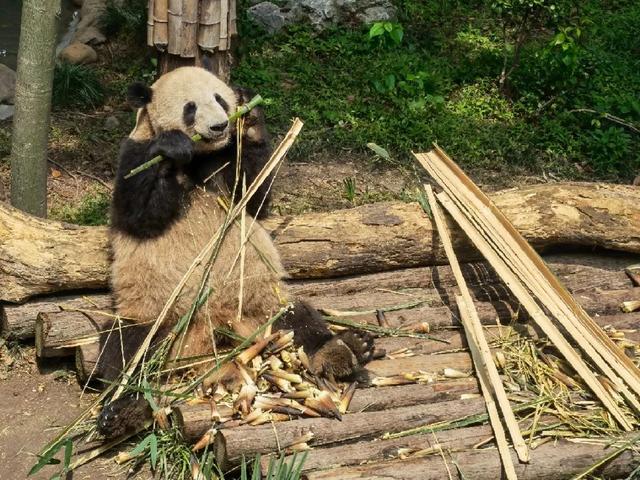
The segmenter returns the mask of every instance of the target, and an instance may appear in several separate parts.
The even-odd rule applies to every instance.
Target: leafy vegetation
[[[400,162],[410,162],[410,151],[427,149],[436,141],[465,166],[503,171],[515,167],[537,174],[548,173],[554,176],[591,179],[629,180],[640,167],[640,137],[637,129],[640,122],[640,3],[632,1],[489,0],[422,2],[415,0],[397,0],[400,15],[397,22],[380,22],[357,29],[336,27],[320,34],[304,26],[293,26],[273,37],[267,37],[246,19],[242,18],[240,60],[233,73],[234,82],[251,87],[272,101],[266,113],[274,131],[284,131],[293,115],[304,118],[306,126],[294,158],[306,159],[315,149],[342,156],[345,150],[368,157],[367,143],[377,143]],[[385,158],[376,156],[378,162],[385,163]]]
[[[50,213],[50,218],[70,223],[82,225],[104,225],[108,223],[108,216],[110,201],[110,195],[102,191],[95,190],[85,195],[77,206],[67,205],[54,209]]]
[[[144,0],[131,0],[124,2],[117,2],[113,0],[109,0],[106,5],[105,9],[99,20],[100,26],[107,36],[111,37],[115,34],[123,33],[139,40],[146,38],[146,27],[147,15],[146,8],[148,3]]]
[[[60,62],[55,65],[52,96],[53,105],[58,106],[71,106],[88,108],[92,107],[94,108],[102,103],[104,99],[104,89],[99,79],[97,72],[91,67],[83,65],[74,65],[63,62]]]

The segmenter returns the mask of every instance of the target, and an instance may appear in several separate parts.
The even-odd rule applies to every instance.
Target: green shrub
[[[105,33],[109,37],[122,33],[140,39],[145,38],[146,33],[147,13],[147,0],[129,0],[117,3],[112,0],[109,0],[104,11],[99,20],[100,27]]]

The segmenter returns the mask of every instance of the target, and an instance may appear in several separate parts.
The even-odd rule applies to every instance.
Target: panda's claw
[[[102,409],[98,418],[97,425],[98,432],[108,439],[116,438],[128,433],[134,432],[143,427],[146,421],[152,419],[152,410],[146,399],[140,395],[130,394],[119,398],[105,405]]]
[[[366,332],[347,330],[335,336],[321,347],[313,356],[311,360],[311,365],[313,373],[324,376],[328,378],[334,377],[338,379],[351,377],[356,373],[360,371],[362,367],[372,359],[374,350],[373,337]]]

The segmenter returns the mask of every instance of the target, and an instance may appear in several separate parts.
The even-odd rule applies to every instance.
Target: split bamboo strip
[[[432,189],[429,185],[425,185],[425,189],[435,224],[462,296],[456,296],[459,313],[467,338],[468,343],[491,421],[496,435],[496,439],[505,470],[508,478],[516,478],[514,469],[503,429],[494,400],[494,396],[501,410],[519,460],[525,463],[529,461],[529,452],[521,433],[518,424],[511,407],[498,372],[493,362],[490,350],[483,332],[481,324],[461,268],[454,251],[450,233],[441,212]]]
[[[181,38],[183,6],[182,0],[168,0],[168,10],[167,14],[168,18],[168,38],[167,53],[176,55],[180,53],[181,49]]]
[[[488,377],[487,366],[475,340],[471,325],[474,309],[466,302],[462,296],[457,296],[456,299],[461,318],[465,327],[467,334],[468,341],[481,390],[485,403],[488,415],[494,434],[501,461],[507,480],[518,479],[510,452],[505,433],[493,395],[489,385],[491,385],[491,381]],[[521,444],[524,448],[526,455],[524,462],[528,463],[529,459],[528,449],[523,439]],[[516,421],[517,434],[522,438]],[[521,452],[517,452],[519,460],[524,461],[520,456]],[[510,433],[513,439],[513,432]]]
[[[198,26],[199,19],[198,18],[198,0],[182,0],[182,28],[180,34],[180,48],[179,55],[186,58],[193,58],[197,56],[198,50],[197,42]]]
[[[201,5],[201,9],[197,39],[198,46],[204,50],[212,52],[219,46],[220,30],[220,0],[202,0]]]
[[[154,35],[153,40],[154,44],[158,49],[163,50],[165,49],[168,43],[168,0],[154,0],[154,11],[153,20],[154,26],[153,33]]]
[[[147,46],[154,47],[154,22],[153,18],[154,12],[154,4],[155,0],[149,0],[148,6],[147,17]]]
[[[123,392],[128,380],[145,354],[154,336],[170,311],[187,281],[197,266],[201,264],[209,256],[224,234],[223,227],[232,223],[255,194],[260,186],[269,176],[284,158],[289,149],[294,142],[302,128],[303,123],[300,119],[295,118],[291,127],[280,144],[274,151],[271,157],[249,187],[246,193],[228,214],[228,222],[219,228],[195,259],[176,287],[152,326],[146,338],[135,354],[120,380],[120,384],[112,397],[112,401],[117,399]]]
[[[446,154],[439,149],[426,155],[429,162],[420,161],[433,175],[440,176],[440,180],[452,199],[479,228],[487,240],[493,242],[506,263],[529,287],[533,293],[550,311],[567,330],[571,336],[623,395],[636,411],[640,411],[640,403],[624,384],[618,376],[619,374],[636,393],[640,395],[640,382],[637,377],[638,371],[631,361],[606,335],[591,319],[564,288],[542,260],[494,205]],[[590,327],[578,317],[578,311],[589,320]]]
[[[587,385],[602,402],[605,407],[625,430],[632,430],[629,419],[623,413],[612,396],[602,385],[599,380],[548,317],[519,279],[508,267],[501,257],[496,253],[492,245],[480,234],[476,228],[445,193],[436,195],[439,201],[496,271],[543,332],[582,378]]]

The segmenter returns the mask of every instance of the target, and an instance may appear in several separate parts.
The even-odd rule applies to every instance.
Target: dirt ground
[[[0,348],[0,478],[4,480],[19,480],[27,478],[27,473],[37,461],[36,453],[64,427],[72,421],[95,399],[95,394],[89,393],[82,395],[81,388],[76,380],[73,365],[67,362],[48,360],[40,365],[36,362],[35,349],[28,345],[10,345],[3,344]],[[122,478],[123,469],[108,458],[97,460],[88,465],[77,470],[71,478],[78,480],[103,480],[111,478]],[[50,479],[57,471],[57,467],[46,467],[30,479]]]

